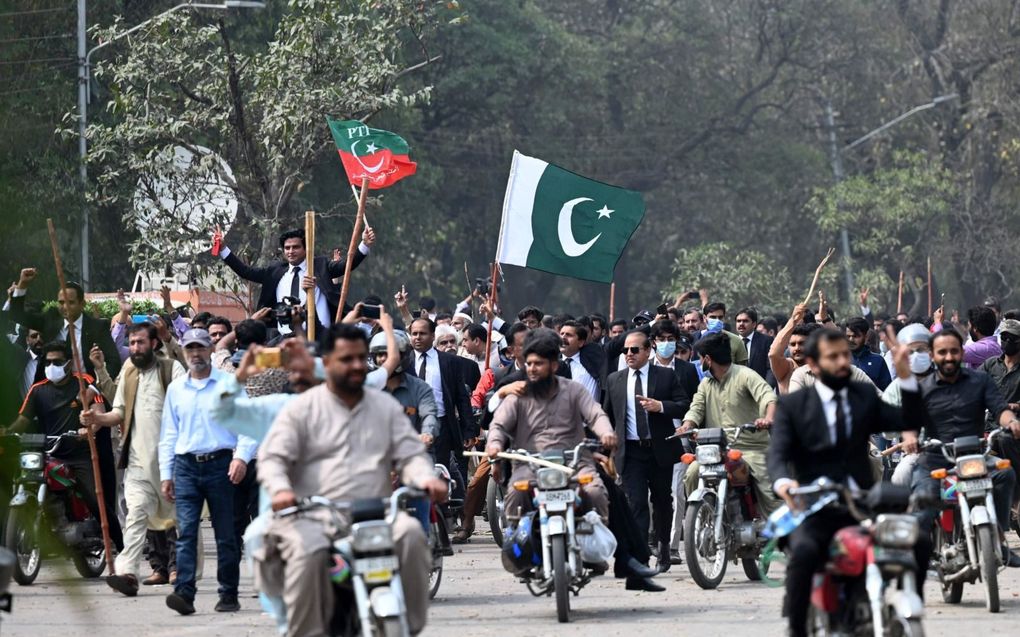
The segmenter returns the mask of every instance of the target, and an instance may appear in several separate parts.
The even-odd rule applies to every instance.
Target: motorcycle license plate
[[[958,490],[965,493],[975,491],[984,490],[986,491],[992,489],[992,483],[990,478],[981,478],[983,479],[965,480],[959,480],[956,485]]]
[[[394,555],[385,557],[363,558],[355,561],[355,567],[358,574],[362,575],[366,583],[377,583],[391,581],[393,572],[397,567],[397,559]]]
[[[539,501],[546,504],[559,503],[569,504],[574,502],[575,498],[575,494],[573,490],[556,490],[554,491],[547,491],[539,492]]]

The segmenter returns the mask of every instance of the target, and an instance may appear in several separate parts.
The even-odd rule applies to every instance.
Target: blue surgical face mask
[[[707,319],[707,332],[712,333],[718,333],[723,331],[724,326],[724,322],[719,319],[711,317]]]
[[[676,351],[676,341],[669,341],[667,342],[662,342],[656,343],[655,350],[656,348],[656,353],[659,357],[668,359],[673,357]]]

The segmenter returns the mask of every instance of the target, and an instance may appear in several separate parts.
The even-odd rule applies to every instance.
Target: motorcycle
[[[536,514],[539,527],[540,558],[532,561],[528,568],[518,571],[517,575],[535,597],[555,595],[558,622],[563,623],[569,622],[571,592],[577,596],[582,588],[590,582],[593,573],[585,566],[577,536],[581,534],[591,534],[594,530],[583,520],[579,520],[576,511],[581,506],[580,487],[592,480],[593,474],[579,475],[578,470],[582,449],[602,447],[598,442],[582,441],[572,450],[549,450],[536,453],[520,450],[511,453],[501,452],[497,457],[505,460],[529,463],[535,470],[535,479],[516,481],[509,486],[518,491],[530,493],[537,508]],[[504,545],[509,538],[504,537]]]
[[[759,556],[767,540],[762,534],[766,521],[760,514],[749,468],[738,449],[728,449],[727,428],[697,429],[696,436],[697,447],[694,454],[684,454],[681,460],[689,465],[696,459],[700,465],[698,488],[687,497],[684,525],[684,548],[690,575],[702,589],[717,589],[725,574],[728,560],[740,561],[746,576],[753,581],[760,581],[767,566],[759,563]],[[752,423],[732,428],[735,443],[741,432],[758,430]],[[694,431],[680,436],[694,436]]]
[[[392,525],[406,498],[428,497],[424,493],[407,487],[400,487],[389,498],[372,498],[349,501],[334,501],[318,496],[301,499],[297,505],[276,511],[276,517],[285,518],[318,509],[329,510],[336,528],[348,528],[340,515],[350,515],[351,523],[347,532],[333,539],[330,554],[332,560],[330,573],[336,599],[334,614],[330,624],[330,634],[347,637],[359,636],[370,637],[407,637],[410,633],[407,620],[405,599],[399,563],[392,534]]]
[[[997,577],[999,568],[1004,564],[992,488],[991,469],[1008,469],[1011,461],[990,456],[993,442],[997,436],[1010,432],[1001,428],[995,430],[983,441],[977,436],[960,437],[951,443],[944,443],[936,439],[929,439],[920,445],[923,450],[940,450],[946,460],[953,464],[953,468],[932,470],[931,476],[941,482],[941,508],[933,529],[933,557],[937,562],[935,569],[942,586],[942,595],[945,602],[955,604],[961,602],[964,583],[975,583],[979,579],[984,583],[986,608],[990,613],[1000,612],[1000,603]]]
[[[790,494],[796,497],[818,495],[825,499],[816,509],[843,504],[860,524],[840,529],[833,538],[829,552],[830,557],[821,572],[815,575],[809,610],[808,627],[812,635],[873,635],[877,637],[923,637],[924,604],[917,592],[916,565],[914,550],[919,531],[918,520],[907,512],[911,507],[910,488],[889,483],[879,483],[868,492],[863,512],[848,489],[822,477],[809,486],[790,489]]]
[[[92,515],[80,492],[80,486],[69,467],[53,456],[65,455],[82,440],[76,433],[66,433],[59,436],[48,436],[41,434],[20,434],[20,473],[16,479],[4,533],[4,546],[16,555],[13,577],[21,585],[31,585],[37,577],[44,557],[70,554],[77,571],[85,578],[98,578],[106,568],[105,549],[99,520]]]
[[[486,509],[485,514],[496,546],[502,547],[506,530],[508,525],[503,503],[510,473],[509,463],[501,460],[500,480],[496,480],[491,474],[487,485],[486,496]]]
[[[432,566],[429,576],[429,600],[433,599],[438,591],[442,580],[444,556],[453,556],[453,549],[448,530],[447,515],[440,504],[429,501],[429,529],[427,535],[428,544],[432,557]],[[446,467],[441,464],[435,464],[436,475],[447,482],[451,493],[456,485]]]

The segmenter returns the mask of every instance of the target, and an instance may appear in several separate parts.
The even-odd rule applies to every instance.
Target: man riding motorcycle
[[[556,372],[559,363],[560,339],[552,330],[540,328],[527,335],[522,352],[527,381],[497,407],[490,427],[486,453],[493,460],[512,440],[515,447],[535,451],[572,449],[585,438],[584,424],[594,432],[604,447],[612,449],[617,445],[617,438],[608,417],[581,384],[557,377]],[[608,495],[590,454],[580,461],[580,473],[593,475],[591,482],[582,486],[582,495],[587,504],[596,511],[605,522],[608,518]],[[529,493],[511,489],[505,496],[504,505],[509,519],[515,521],[532,508]],[[535,479],[534,472],[526,463],[515,463],[510,482]]]

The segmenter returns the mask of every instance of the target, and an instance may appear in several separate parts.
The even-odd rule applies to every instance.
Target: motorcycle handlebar
[[[321,496],[311,496],[305,498],[301,498],[295,506],[288,507],[275,512],[274,517],[279,518],[291,517],[301,513],[321,508],[326,508],[338,513],[351,511],[354,501],[334,501]],[[403,501],[409,498],[419,498],[427,495],[426,491],[406,486],[402,486],[394,491],[389,497],[379,499],[388,503],[389,509],[387,520],[392,522],[401,508]]]

